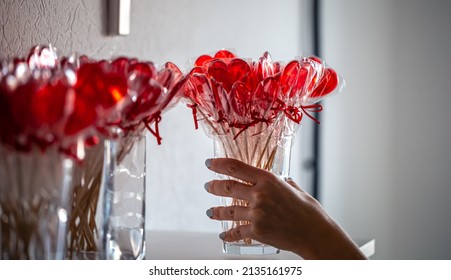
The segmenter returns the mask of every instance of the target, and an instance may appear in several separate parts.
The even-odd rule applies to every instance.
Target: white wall
[[[326,101],[327,109],[323,115],[322,169],[323,173],[322,200],[327,210],[354,236],[368,237],[373,236],[376,240],[376,258],[387,259],[451,259],[451,109],[451,76],[449,68],[451,61],[451,1],[399,0],[395,1],[323,0],[323,57],[342,74],[347,81],[347,87],[342,95],[333,97]]]
[[[301,16],[301,2],[296,0],[279,1],[275,0],[197,0],[193,1],[175,0],[132,0],[131,34],[126,37],[113,37],[106,34],[107,1],[70,0],[58,1],[17,1],[7,0],[0,2],[0,53],[7,57],[26,53],[30,47],[37,44],[52,43],[63,55],[75,51],[99,58],[109,58],[120,55],[133,56],[143,60],[152,60],[160,64],[170,60],[185,69],[189,66],[189,61],[204,53],[210,53],[222,48],[234,48],[240,56],[256,58],[267,49],[276,60],[288,60],[300,55],[302,50],[307,50],[308,46],[300,40],[305,27],[306,16]],[[191,113],[183,104],[163,116],[161,131],[164,143],[158,147],[153,139],[149,139],[148,154],[148,227],[154,229],[220,231],[220,223],[209,220],[205,214],[206,209],[219,203],[218,199],[206,193],[203,187],[205,182],[214,178],[214,174],[208,172],[204,166],[205,159],[213,155],[213,146],[202,130],[194,131]],[[297,141],[293,163],[294,178],[300,180],[299,140]]]

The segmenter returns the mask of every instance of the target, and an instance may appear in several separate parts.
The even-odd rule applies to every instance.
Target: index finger
[[[266,175],[267,171],[258,168],[247,164],[241,161],[235,159],[227,158],[216,158],[212,159],[207,159],[204,164],[211,170],[221,174],[227,175],[243,181],[248,182],[252,184],[257,184],[258,179]]]

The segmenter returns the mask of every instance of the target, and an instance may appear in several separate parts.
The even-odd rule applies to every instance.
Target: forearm
[[[311,237],[311,242],[302,248],[297,249],[296,253],[305,259],[340,260],[363,260],[367,258],[347,234],[333,221],[328,221],[329,224],[322,229],[317,231],[317,234]]]

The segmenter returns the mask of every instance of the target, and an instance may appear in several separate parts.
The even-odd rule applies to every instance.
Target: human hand
[[[250,238],[281,249],[291,251],[306,259],[362,259],[366,258],[341,228],[329,217],[320,204],[316,200],[290,180],[284,181],[272,173],[246,164],[234,159],[219,158],[206,160],[206,166],[212,171],[233,177],[247,183],[242,183],[236,180],[215,180],[208,182],[205,186],[206,190],[215,195],[247,200],[249,206],[240,206],[214,207],[207,210],[207,215],[211,218],[217,220],[248,221],[251,223],[240,225],[225,232],[220,235],[221,239],[230,242]]]

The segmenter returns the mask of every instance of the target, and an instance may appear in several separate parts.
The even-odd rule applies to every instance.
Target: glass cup
[[[256,167],[272,172],[286,181],[289,175],[291,152],[293,136],[291,135],[276,136],[271,132],[267,132],[256,134],[252,134],[245,132],[235,137],[236,134],[226,135],[217,135],[213,137],[214,141],[214,154],[215,158],[234,158]],[[279,253],[279,249],[270,246],[251,239],[245,239],[235,242],[223,242],[223,251],[228,254],[245,255],[252,255],[272,254]],[[240,199],[225,197],[221,197],[221,205],[226,206],[237,205],[244,206],[248,206],[248,201]],[[224,231],[242,225],[249,224],[249,221],[222,221],[222,226]],[[218,179],[236,179],[218,173]]]
[[[123,259],[127,260],[144,259],[145,255],[145,172],[146,148],[145,135],[135,134],[122,137],[103,139],[96,145],[87,148],[85,158],[77,170],[72,202],[74,210],[69,221],[67,259]]]
[[[73,174],[75,163],[73,159],[66,157],[57,147],[51,147],[43,151],[35,149],[26,152],[11,150],[0,144],[0,259],[24,259],[35,260],[39,259],[56,260],[64,259],[66,250],[66,234],[68,218],[71,208],[70,200]]]
[[[146,139],[145,134],[139,134],[122,137],[115,140],[106,140],[105,145],[104,162],[104,169],[102,206],[103,212],[102,247],[103,259],[124,260],[136,260],[145,258],[145,208],[146,186]]]

